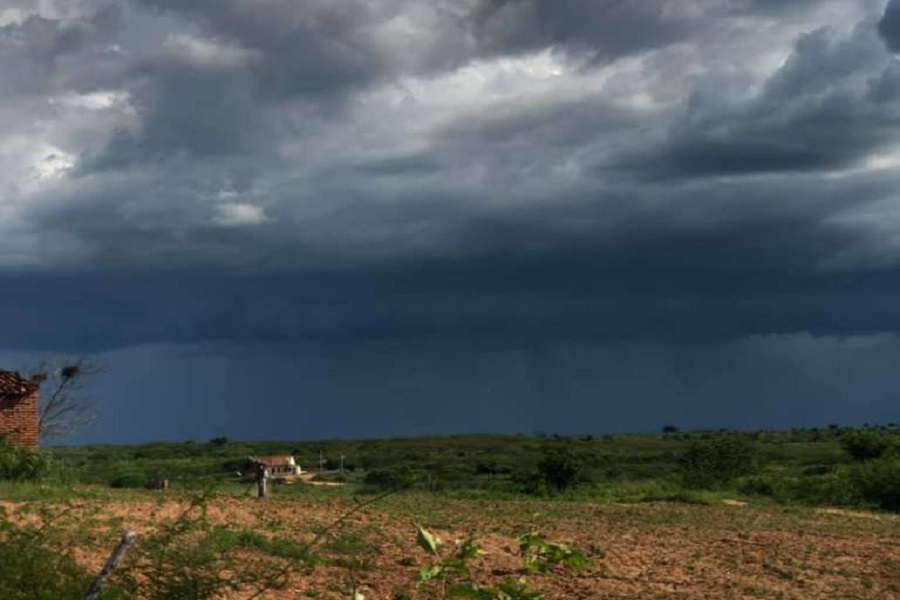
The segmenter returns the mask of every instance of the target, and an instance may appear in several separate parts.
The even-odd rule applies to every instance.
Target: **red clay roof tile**
[[[27,395],[37,390],[39,386],[36,382],[23,378],[18,372],[0,370],[0,396],[7,397]]]

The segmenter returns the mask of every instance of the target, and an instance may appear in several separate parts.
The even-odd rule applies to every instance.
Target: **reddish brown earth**
[[[900,599],[900,519],[891,515],[736,505],[702,506],[673,504],[597,505],[578,503],[501,502],[399,496],[353,513],[332,535],[350,532],[365,540],[368,549],[350,558],[359,565],[352,571],[333,564],[342,562],[341,551],[322,546],[319,550],[330,566],[318,566],[312,574],[293,574],[285,588],[260,597],[272,599],[346,599],[355,580],[367,600],[392,600],[397,590],[410,590],[410,598],[431,598],[429,591],[412,586],[418,570],[430,560],[415,543],[415,522],[430,528],[451,548],[454,542],[475,534],[488,554],[476,560],[476,577],[484,583],[525,576],[530,586],[544,591],[546,599],[743,599],[747,598],[818,599]],[[209,501],[209,520],[237,529],[247,528],[305,542],[355,505],[348,498],[257,499],[222,497]],[[90,525],[94,534],[74,544],[73,555],[93,569],[98,569],[122,528],[130,528],[144,534],[182,514],[188,499],[171,496],[162,501],[149,495],[76,502],[69,514],[83,514],[71,522]],[[515,537],[530,530],[539,530],[548,540],[566,543],[585,551],[594,565],[584,570],[561,569],[549,574],[532,574],[523,570]]]

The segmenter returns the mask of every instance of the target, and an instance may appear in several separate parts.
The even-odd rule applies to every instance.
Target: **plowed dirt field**
[[[346,599],[355,584],[368,600],[435,597],[412,585],[420,568],[429,564],[429,558],[415,543],[416,522],[435,532],[448,545],[471,536],[476,536],[487,553],[475,561],[476,578],[486,582],[525,577],[531,587],[543,590],[547,599],[717,599],[774,598],[802,600],[823,599],[900,599],[900,518],[889,515],[725,503],[713,506],[676,504],[596,505],[581,503],[454,500],[428,496],[395,496],[359,510],[324,538],[318,549],[323,561],[311,574],[292,573],[287,586],[259,597],[274,599]],[[237,530],[252,530],[283,539],[307,541],[354,506],[353,499],[337,496],[333,498],[267,499],[219,497],[208,502],[209,521]],[[99,569],[123,527],[145,535],[181,514],[188,501],[186,497],[155,497],[150,494],[100,500],[79,500],[68,511],[85,516],[70,521],[81,528],[90,523],[92,535],[76,537],[71,552],[91,569]],[[593,564],[583,571],[564,568],[544,575],[524,571],[515,536],[535,529],[548,539],[582,549]],[[16,513],[23,505],[6,503],[6,509]],[[245,598],[250,594],[236,593],[229,598]],[[409,596],[395,595],[405,589]]]

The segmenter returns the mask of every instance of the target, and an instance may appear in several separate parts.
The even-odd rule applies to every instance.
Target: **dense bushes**
[[[137,471],[129,471],[118,474],[109,481],[110,487],[117,488],[143,488],[149,479],[146,473]]]
[[[24,449],[11,444],[5,440],[0,440],[0,480],[24,480],[35,479],[45,474],[50,465],[49,456],[42,452]]]
[[[742,478],[737,482],[737,489],[744,493],[767,496],[785,504],[800,504],[812,506],[848,506],[866,508],[880,508],[885,510],[900,511],[900,458],[887,457],[843,467],[827,473],[794,477],[772,474]]]
[[[863,464],[853,467],[850,478],[864,501],[880,508],[895,511],[900,511],[900,459],[892,457],[869,461]]]
[[[510,480],[513,490],[520,493],[532,495],[538,494],[541,490],[543,486],[543,478],[539,472],[535,471],[528,471],[522,470],[512,474]]]
[[[748,440],[732,435],[716,435],[691,441],[679,460],[684,482],[688,486],[698,488],[714,488],[723,487],[739,476],[751,474],[756,469],[756,454],[754,445]]]
[[[897,446],[895,437],[887,433],[877,430],[850,430],[841,437],[841,444],[844,449],[854,460],[863,461],[882,457]]]
[[[780,502],[787,504],[800,504],[810,506],[859,506],[863,500],[848,471],[842,470],[823,474],[794,477],[776,474],[759,475],[741,478],[735,484],[739,492],[770,497]]]
[[[206,495],[193,500],[190,506],[174,521],[163,523],[155,530],[142,534],[138,543],[129,550],[102,590],[100,600],[120,600],[139,598],[146,600],[209,600],[231,596],[238,589],[262,591],[280,589],[291,572],[311,568],[314,563],[312,544],[268,536],[249,530],[234,531],[210,524],[206,518]],[[48,506],[25,509],[31,518],[25,523],[15,524],[0,511],[0,595],[3,600],[83,600],[85,589],[95,576],[73,560],[69,549],[71,530],[78,523],[78,515]]]
[[[588,480],[597,484],[577,491],[579,498],[631,496],[633,487],[659,482],[678,490],[685,484],[697,489],[717,489],[764,495],[792,504],[890,507],[890,462],[868,465],[872,461],[900,459],[900,430],[895,425],[857,429],[833,427],[776,432],[681,431],[661,434],[529,438],[522,436],[466,436],[373,441],[246,443],[231,441],[222,446],[210,444],[157,444],[139,447],[64,447],[51,449],[55,467],[45,480],[110,484],[120,487],[141,487],[152,477],[165,477],[181,487],[200,486],[215,480],[229,485],[234,471],[246,472],[247,455],[294,454],[304,466],[316,465],[322,452],[328,467],[340,467],[340,455],[346,456],[344,477],[351,486],[360,485],[363,493],[409,487],[438,493],[472,492],[480,495],[541,494],[564,493]],[[372,469],[352,471],[352,462]],[[22,469],[11,468],[8,477]]]
[[[0,521],[0,596],[5,600],[72,600],[81,599],[84,590],[90,580],[90,575],[72,559],[69,554],[61,552],[57,541],[51,539],[49,529],[45,527],[15,527],[4,516]]]
[[[576,487],[590,481],[589,462],[584,454],[576,450],[573,446],[566,442],[551,442],[541,446],[541,457],[536,466],[533,470],[520,470],[512,473],[510,479],[513,490],[520,493],[531,494],[538,494],[543,491],[562,492]]]
[[[404,468],[393,469],[373,470],[367,473],[363,480],[363,484],[372,491],[384,491],[404,489],[412,486],[413,482],[413,478],[411,470]]]

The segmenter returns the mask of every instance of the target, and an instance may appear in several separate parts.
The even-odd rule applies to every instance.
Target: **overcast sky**
[[[0,19],[0,358],[8,368],[24,367],[47,355],[93,355],[108,365],[96,388],[99,421],[73,441],[130,442],[210,438],[302,439],[483,431],[564,433],[651,430],[672,423],[686,427],[774,427],[900,421],[900,67],[900,1],[868,0],[208,0],[3,0]]]

